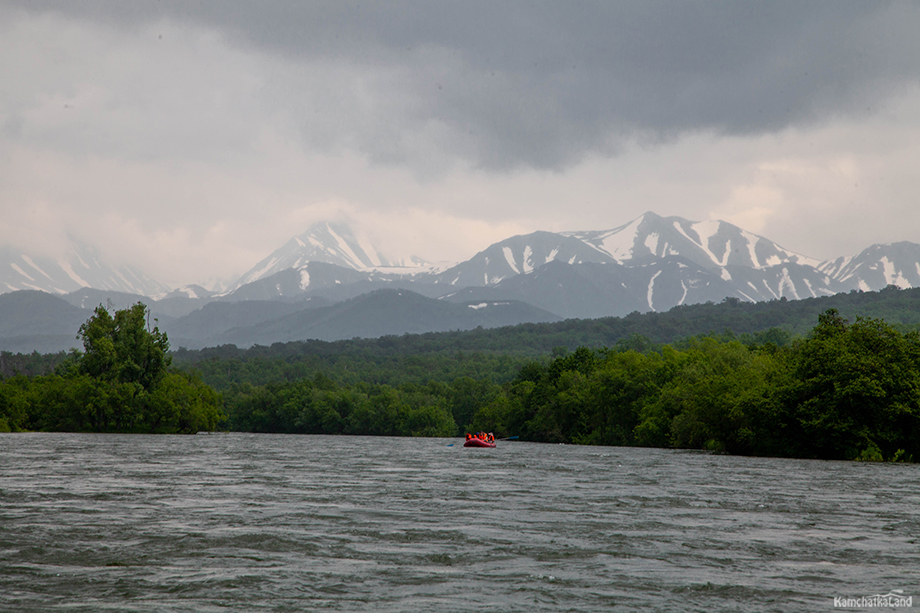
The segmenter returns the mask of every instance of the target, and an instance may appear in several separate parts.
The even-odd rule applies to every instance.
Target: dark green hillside
[[[71,305],[61,298],[42,291],[23,290],[0,295],[0,350],[12,354],[24,352],[30,353],[36,348],[43,353],[55,353],[65,348],[75,347],[79,345],[75,332],[87,316],[87,311]]]
[[[211,302],[177,321],[164,326],[176,345],[182,346],[184,339],[214,336],[228,329],[255,325],[290,314],[307,307],[308,304],[261,300],[252,300],[240,302]]]
[[[87,311],[69,304],[63,299],[45,292],[24,290],[0,295],[0,339],[31,335],[65,334],[75,338],[75,331],[86,319]],[[75,340],[73,346],[78,344]]]

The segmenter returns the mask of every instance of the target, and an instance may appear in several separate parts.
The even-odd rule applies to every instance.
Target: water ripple
[[[464,611],[484,607],[504,611],[684,610],[787,611],[833,609],[833,596],[859,597],[901,589],[916,595],[920,562],[916,466],[746,458],[660,450],[562,446],[507,442],[494,449],[465,449],[449,440],[232,434],[193,437],[56,434],[2,434],[0,446],[0,609],[7,611],[304,611]]]

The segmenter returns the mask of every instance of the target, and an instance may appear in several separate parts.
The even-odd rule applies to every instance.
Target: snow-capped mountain
[[[540,232],[505,239],[436,277],[435,282],[461,288],[491,286],[510,299],[529,300],[535,305],[567,317],[593,317],[624,314],[634,310],[665,310],[677,305],[735,297],[749,302],[783,298],[792,299],[829,295],[845,289],[835,278],[819,269],[821,262],[786,249],[771,241],[723,221],[692,222],[678,217],[662,217],[650,212],[613,230],[554,233]],[[472,299],[486,294],[472,290],[450,292],[450,299]],[[567,266],[554,266],[552,275],[538,274],[553,261]],[[566,298],[550,295],[563,292]]]
[[[129,267],[110,266],[91,247],[75,243],[65,256],[56,259],[28,254],[8,247],[0,248],[0,293],[22,290],[38,290],[60,295],[85,287],[150,296],[167,291],[167,287],[144,274]]]
[[[53,294],[25,290],[3,297],[6,332],[0,338],[0,349],[21,351],[66,349],[72,345],[74,330],[100,303],[121,309],[141,299],[181,346],[194,347],[217,343],[261,343],[308,338],[332,339],[366,335],[394,334],[572,318],[622,317],[634,312],[665,311],[677,306],[732,298],[744,301],[813,298],[854,290],[875,291],[893,284],[905,289],[920,286],[920,245],[906,242],[868,247],[858,255],[819,262],[724,221],[696,222],[648,213],[626,224],[605,231],[540,232],[508,238],[455,265],[403,267],[381,256],[379,250],[344,226],[320,224],[286,244],[244,276],[234,290],[219,295],[194,284],[164,294],[162,285],[134,272],[107,268],[88,249],[57,261],[0,249],[0,290],[39,289]],[[60,320],[58,328],[46,323]]]
[[[738,266],[761,269],[783,264],[800,264],[817,267],[821,262],[785,249],[765,238],[746,231],[730,223],[719,220],[692,222],[679,217],[661,217],[650,211],[640,217],[620,227],[608,231],[566,232],[561,234],[576,238],[590,245],[599,252],[622,264],[645,260],[650,257],[663,258],[670,256],[680,256],[702,267],[710,269]]]
[[[694,222],[678,217],[664,217],[649,212],[624,225],[604,231],[538,232],[509,238],[492,245],[466,261],[449,267],[385,268],[386,262],[370,244],[358,240],[346,227],[322,223],[285,245],[243,278],[258,277],[255,282],[243,283],[223,299],[299,299],[310,294],[340,301],[383,287],[407,287],[430,297],[440,296],[453,301],[491,298],[521,300],[565,317],[594,317],[625,314],[632,311],[665,310],[678,305],[732,298],[748,301],[817,297],[855,289],[876,290],[891,284],[907,287],[920,286],[920,244],[873,245],[858,256],[823,262],[786,249],[768,239],[721,220]]]
[[[293,238],[280,248],[257,264],[240,278],[229,290],[232,291],[252,282],[269,277],[281,271],[300,268],[309,262],[319,262],[336,265],[347,269],[362,270],[386,267],[419,266],[425,264],[415,257],[405,262],[389,260],[380,253],[362,232],[354,232],[348,225],[329,222],[320,222],[302,234]]]
[[[725,281],[732,281],[732,271],[750,269],[763,272],[753,276],[741,274],[748,293],[777,297],[790,292],[806,295],[822,295],[826,293],[823,272],[820,280],[809,279],[810,286],[803,283],[783,284],[784,274],[777,266],[787,266],[787,271],[798,267],[817,268],[821,262],[780,247],[766,238],[752,234],[724,221],[693,222],[677,217],[662,217],[652,213],[647,213],[633,221],[611,230],[554,233],[540,232],[510,238],[495,244],[466,261],[440,274],[435,281],[456,287],[494,285],[520,274],[526,274],[551,261],[560,261],[572,265],[590,263],[617,264],[629,267],[644,266],[653,261],[677,258],[714,273]],[[767,287],[761,287],[761,277],[769,282]],[[749,283],[757,281],[757,288],[750,288]]]

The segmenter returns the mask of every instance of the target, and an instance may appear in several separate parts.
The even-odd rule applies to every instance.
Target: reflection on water
[[[486,607],[494,611],[713,610],[760,611],[833,610],[833,597],[864,597],[899,589],[920,600],[920,498],[917,466],[745,458],[648,449],[560,446],[503,441],[496,449],[465,449],[452,440],[268,435],[150,436],[65,434],[0,434],[0,611],[255,611],[339,610],[344,611],[464,611]]]

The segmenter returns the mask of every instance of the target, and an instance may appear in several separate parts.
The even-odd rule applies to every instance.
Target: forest
[[[806,301],[765,303],[772,308],[729,301],[610,321],[569,322],[548,333],[542,324],[500,329],[324,343],[310,341],[241,350],[231,346],[193,352],[181,350],[168,354],[168,340],[155,328],[144,327],[144,306],[137,305],[130,316],[118,311],[113,319],[101,307],[80,331],[86,351],[55,361],[35,356],[5,356],[8,364],[18,360],[36,370],[54,363],[53,373],[9,376],[0,383],[0,429],[41,430],[190,432],[218,428],[238,431],[413,436],[453,436],[477,429],[539,442],[684,448],[736,454],[810,458],[912,461],[920,456],[920,337],[913,324],[920,293],[890,289],[868,295],[842,295],[842,306],[872,312],[866,305],[880,305],[897,323],[857,315],[852,322],[834,307],[816,314],[804,333],[790,323],[796,314],[812,312]],[[631,318],[641,325],[624,328],[614,341],[604,346],[585,331],[609,329]],[[489,338],[501,345],[507,333],[523,340],[512,353],[474,343],[470,338]],[[705,318],[678,320],[699,310],[719,315],[709,319],[709,332],[681,334],[706,328]],[[780,325],[766,328],[717,325],[751,320]],[[784,319],[770,314],[784,309],[794,314]],[[657,337],[639,333],[659,329]],[[818,306],[833,302],[816,298]]]
[[[818,323],[808,335],[782,348],[770,342],[745,344],[736,339],[708,336],[694,337],[673,345],[647,346],[642,352],[628,347],[593,349],[582,347],[548,361],[529,361],[505,384],[465,376],[446,382],[386,384],[337,384],[321,373],[310,379],[261,386],[233,385],[225,393],[230,428],[244,431],[431,436],[482,430],[541,442],[699,449],[737,454],[808,458],[912,461],[920,448],[920,334],[913,332],[903,334],[881,320],[861,317],[851,324],[832,309],[820,315]]]

